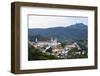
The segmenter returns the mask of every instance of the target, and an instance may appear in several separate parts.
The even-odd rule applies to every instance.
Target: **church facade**
[[[37,37],[34,43],[33,41],[33,43],[34,47],[38,48],[36,47],[42,47],[46,46],[55,47],[61,44],[62,43],[58,42],[56,38],[55,39],[51,38],[51,40],[47,41],[38,41]]]

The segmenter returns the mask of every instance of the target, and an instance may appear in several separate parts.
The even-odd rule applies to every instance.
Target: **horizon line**
[[[59,27],[63,28],[76,25],[77,24],[83,24],[84,26],[88,26],[86,24],[82,23],[74,23],[76,24],[72,24],[67,26],[58,26],[54,27],[56,26],[52,27],[42,28],[27,28],[30,29],[46,29]]]

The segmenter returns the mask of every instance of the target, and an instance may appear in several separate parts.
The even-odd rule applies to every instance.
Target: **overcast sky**
[[[71,17],[65,16],[67,17],[61,16],[44,16],[40,15],[42,16],[38,15],[30,15],[29,18],[29,23],[28,24],[29,28],[44,28],[57,27],[66,27],[73,24],[80,23],[85,23],[83,24],[88,25],[88,18],[86,17],[73,17],[69,16]]]

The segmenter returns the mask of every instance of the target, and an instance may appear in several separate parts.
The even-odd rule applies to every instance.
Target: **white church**
[[[50,41],[38,41],[37,37],[35,40],[35,42],[33,42],[34,47],[38,48],[36,47],[42,47],[46,46],[55,47],[61,44],[62,43],[57,42],[57,41],[56,37],[54,40],[52,37]]]

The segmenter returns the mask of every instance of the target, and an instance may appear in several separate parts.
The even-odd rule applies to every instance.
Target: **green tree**
[[[44,53],[40,51],[42,50],[35,48],[34,47],[29,45],[28,50],[28,60],[48,60],[55,59],[59,59],[57,56],[49,54],[51,55],[46,54],[48,53]],[[50,49],[49,48],[49,50],[50,50]]]
[[[61,45],[63,48],[65,47],[66,43],[64,42],[62,42]]]

